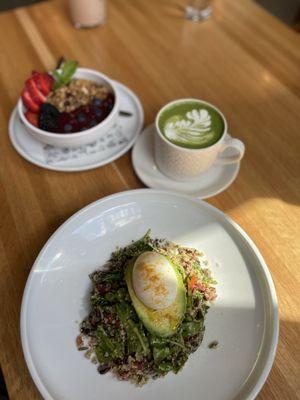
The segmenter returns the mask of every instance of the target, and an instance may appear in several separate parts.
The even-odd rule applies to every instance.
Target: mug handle
[[[221,164],[230,164],[239,162],[243,157],[245,152],[245,147],[244,143],[240,140],[235,138],[227,137],[224,141],[222,145],[221,149],[216,160],[216,163]],[[237,150],[237,154],[230,156],[224,156],[222,157],[221,155],[226,148],[233,148]]]

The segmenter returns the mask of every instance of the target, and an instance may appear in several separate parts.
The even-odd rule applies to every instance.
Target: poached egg
[[[178,287],[178,281],[176,273],[170,261],[165,256],[153,251],[146,251],[137,258],[134,264],[132,274],[132,283],[134,291],[139,300],[147,307],[156,310],[161,310],[170,306],[174,301],[177,295]]]

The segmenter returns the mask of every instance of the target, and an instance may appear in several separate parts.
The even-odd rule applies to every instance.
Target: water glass
[[[205,20],[210,17],[210,16],[212,12],[212,0],[189,0],[189,1],[186,7],[186,18],[193,21],[197,22]]]

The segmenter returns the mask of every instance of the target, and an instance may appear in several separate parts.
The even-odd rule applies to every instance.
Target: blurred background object
[[[46,1],[44,0],[1,0],[0,3],[0,11],[4,11],[15,8],[25,6],[43,1]]]
[[[75,28],[79,29],[82,28],[90,28],[105,24],[107,13],[106,4],[106,0],[68,0],[70,11],[71,18]]]
[[[292,26],[300,28],[300,0],[255,0],[275,16],[282,20],[284,22]]]
[[[188,3],[186,7],[186,18],[195,22],[199,22],[205,20],[210,17],[210,16],[212,12],[212,0],[188,0]]]
[[[300,0],[253,0],[262,6],[275,16],[293,28],[300,32]],[[189,1],[186,7],[186,15],[188,19],[199,21],[208,18],[211,12],[211,5],[214,0],[189,0]],[[56,1],[54,0],[0,0],[0,11],[4,11],[18,7],[24,6],[44,1]],[[74,3],[77,1],[83,5],[91,2],[95,2],[99,1],[101,3],[102,0],[66,0]],[[77,25],[81,27],[90,27],[91,25],[85,23],[88,17],[84,17],[83,21],[84,23],[79,22]],[[100,25],[104,23],[106,18],[104,17],[98,24],[97,21],[94,25]],[[199,13],[198,9],[207,10]],[[94,19],[101,19],[96,14]],[[77,22],[75,17],[75,27]],[[215,0],[219,2],[223,0]],[[84,14],[88,11],[84,10]],[[75,15],[78,11],[74,11]],[[106,10],[104,14],[106,17]]]

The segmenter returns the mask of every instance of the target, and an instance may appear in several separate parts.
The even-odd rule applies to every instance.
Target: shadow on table
[[[2,372],[1,367],[0,369],[0,400],[9,400],[8,394],[7,391],[6,386]]]
[[[0,12],[2,11],[6,11],[11,9],[15,9],[15,8],[27,6],[33,4],[44,1],[48,1],[46,0],[1,0],[0,7]]]
[[[219,194],[209,197],[203,200],[210,203],[225,212],[226,212],[244,205],[244,204],[253,200],[274,200],[278,199],[286,203],[297,206],[300,205],[300,196],[297,192],[300,187],[300,180],[298,184],[294,183],[294,191],[289,190],[286,186],[278,187],[276,188],[272,187],[272,191],[268,188],[255,183],[248,188],[246,173],[244,175],[244,169],[246,169],[248,165],[244,165],[242,160],[241,165],[241,169],[236,179],[229,187]],[[131,180],[134,182],[130,189],[148,188],[144,184],[133,171],[134,179]],[[256,174],[257,182],[258,183],[259,174]],[[265,207],[268,207],[267,202]]]
[[[281,171],[279,167],[274,166],[273,171],[268,171],[256,168],[251,166],[252,162],[250,158],[249,160],[246,153],[245,159],[241,161],[241,169],[234,183],[223,192],[216,196],[211,198],[212,199],[220,200],[223,204],[222,196],[227,199],[224,203],[225,204],[224,211],[229,211],[230,209],[237,208],[248,202],[255,201],[266,200],[265,205],[266,209],[271,206],[272,201],[276,202],[278,200],[291,205],[300,206],[300,173],[297,178],[295,173],[296,169],[291,172],[291,176],[285,171]],[[297,162],[295,159],[295,169]],[[248,153],[251,151],[248,147]],[[229,197],[231,201],[227,201]],[[277,209],[275,205],[274,210]]]

